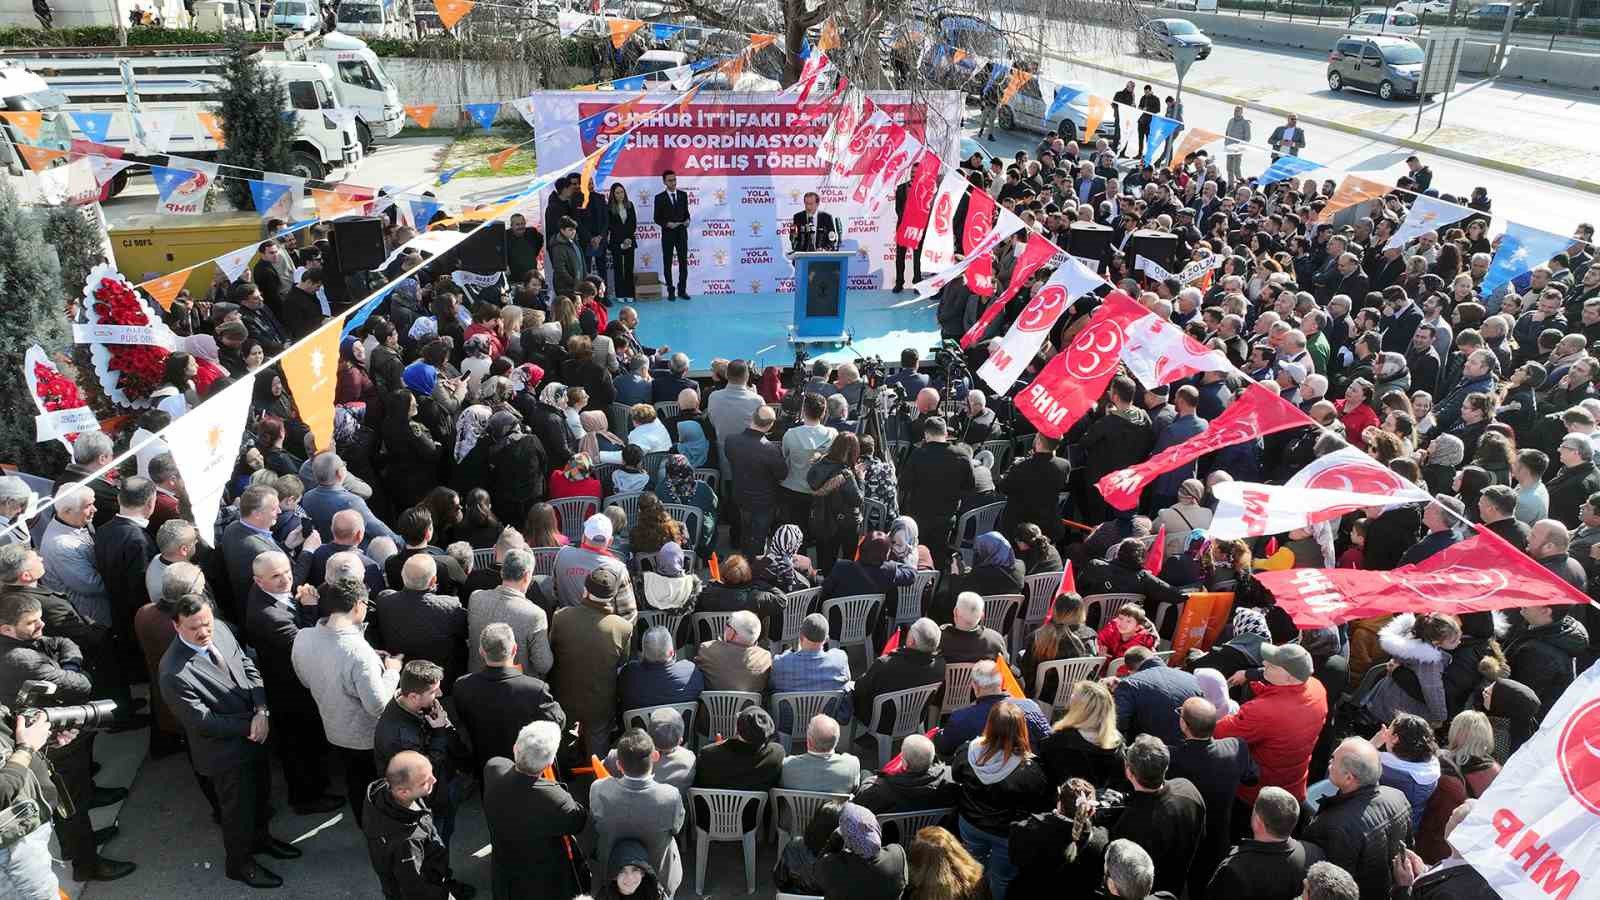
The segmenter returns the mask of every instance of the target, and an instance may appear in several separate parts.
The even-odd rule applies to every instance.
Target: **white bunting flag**
[[[988,358],[978,371],[979,377],[999,396],[1005,394],[1031,361],[1058,321],[1082,296],[1092,291],[1104,282],[1094,270],[1079,263],[1076,257],[1070,257],[1033,296],[1002,339],[991,347]]]
[[[662,74],[670,85],[672,90],[682,92],[688,89],[692,81],[693,69],[692,65],[686,64],[663,70]]]
[[[922,250],[922,264],[927,271],[938,271],[954,263],[954,214],[970,185],[960,169],[953,169],[941,179],[933,201]]]
[[[90,163],[94,177],[98,185],[102,187],[113,179],[116,174],[133,165],[134,161],[96,155],[84,158]]]
[[[202,540],[215,547],[215,524],[223,493],[232,475],[249,414],[254,387],[254,379],[244,379],[230,386],[174,421],[169,427],[165,437],[190,499],[194,523]]]
[[[570,37],[590,22],[590,16],[574,11],[563,10],[558,13],[557,20],[560,38],[566,38]]]
[[[141,113],[133,118],[138,134],[138,142],[143,146],[143,152],[150,154],[166,154],[178,120],[179,112],[175,110],[168,111],[150,111]]]
[[[1003,207],[998,207],[997,223],[980,239],[960,261],[918,282],[914,286],[919,296],[925,299],[937,293],[952,280],[964,273],[970,265],[993,251],[998,244],[1026,226],[1015,214]],[[925,267],[928,262],[924,256]]]
[[[230,283],[238,281],[257,251],[257,245],[249,245],[238,249],[219,257],[215,261],[218,267],[227,277]]]
[[[513,107],[524,119],[530,128],[536,127],[535,110],[535,97],[530,96],[515,99],[510,102]]]
[[[1402,223],[1385,245],[1384,249],[1403,248],[1425,232],[1432,231],[1461,220],[1472,214],[1473,210],[1467,207],[1445,202],[1425,195],[1418,195]]]

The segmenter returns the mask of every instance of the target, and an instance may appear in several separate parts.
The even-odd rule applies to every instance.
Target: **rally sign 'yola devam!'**
[[[1499,775],[1448,839],[1457,852],[1480,872],[1491,888],[1508,900],[1576,900],[1597,896],[1594,885],[1600,880],[1600,666],[1592,666],[1571,685],[1545,717],[1539,731],[1509,759]]]

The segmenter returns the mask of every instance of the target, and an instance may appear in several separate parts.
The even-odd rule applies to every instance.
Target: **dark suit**
[[[676,191],[662,191],[654,197],[653,220],[660,229],[662,248],[662,273],[669,298],[681,294],[687,295],[686,285],[687,275],[687,224],[690,220],[688,193],[680,189]],[[671,275],[671,266],[674,253],[678,256],[678,276],[675,290]],[[680,224],[685,227],[665,227]]]
[[[760,746],[731,738],[703,749],[697,757],[694,786],[711,789],[754,791],[767,791],[780,785],[785,752],[779,744],[770,742]]]
[[[426,659],[445,669],[444,693],[447,697],[455,680],[466,671],[467,611],[455,596],[407,590],[381,593],[369,607],[367,637],[372,645],[393,654],[403,654],[407,660]]]
[[[803,210],[795,213],[792,219],[791,246],[795,252],[805,252],[837,249],[840,235],[835,218],[828,213],[819,210],[815,213],[814,222],[808,222],[808,213]]]
[[[144,572],[149,562],[156,554],[155,546],[144,529],[132,519],[119,515],[96,530],[94,552],[96,570],[100,572],[112,604],[112,631],[118,638],[120,671],[139,672],[141,661],[136,643],[133,639],[132,622],[135,612],[148,601]]]
[[[519,771],[508,757],[493,757],[483,771],[483,804],[491,841],[497,850],[491,858],[492,897],[496,900],[530,897],[568,897],[589,887],[576,883],[568,856],[569,849],[576,851],[574,835],[583,831],[589,819],[588,810],[570,795],[563,785]]]
[[[271,739],[283,767],[291,805],[298,806],[318,800],[329,785],[324,763],[328,747],[315,701],[295,673],[291,660],[294,639],[300,629],[316,625],[316,609],[293,604],[293,609],[268,595],[258,587],[253,587],[246,603],[243,633],[253,650],[272,713]]]
[[[218,622],[213,630],[212,649],[224,662],[221,668],[207,655],[193,649],[181,639],[173,641],[162,658],[159,679],[161,692],[185,731],[196,771],[212,778],[220,801],[227,870],[234,873],[250,864],[253,849],[268,843],[270,772],[265,745],[247,739],[255,709],[267,705],[267,694],[259,671],[224,623]]]
[[[224,617],[233,622],[242,622],[245,601],[254,585],[253,561],[262,552],[284,549],[272,537],[240,521],[235,521],[225,528],[220,541],[220,548],[228,577],[228,587],[231,592],[221,608]]]
[[[924,544],[929,547],[937,565],[942,568],[949,558],[949,535],[953,518],[963,495],[972,490],[975,483],[971,463],[944,443],[930,443],[913,449],[900,475],[901,509],[916,521]]]
[[[1059,493],[1065,490],[1071,467],[1066,460],[1051,454],[1036,453],[1009,468],[999,486],[1008,499],[1007,507],[1002,514],[999,531],[1006,535],[1014,534],[1017,523],[1034,522],[1053,542],[1061,540],[1064,529],[1058,507]]]
[[[565,730],[566,716],[553,697],[547,683],[509,666],[497,666],[464,676],[455,683],[452,695],[457,726],[472,747],[474,771],[482,771],[489,760],[512,752],[518,730],[535,721],[553,721]]]

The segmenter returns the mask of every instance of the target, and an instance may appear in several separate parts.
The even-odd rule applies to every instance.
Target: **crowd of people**
[[[1218,253],[1225,258],[1206,287],[1138,278],[1121,252],[1106,251],[1110,280],[1236,366],[1152,389],[1123,374],[1061,441],[1036,433],[1005,396],[989,398],[966,379],[1050,272],[1035,274],[963,362],[928,368],[915,348],[882,375],[822,362],[787,371],[718,358],[697,378],[684,354],[646,343],[647,314],[584,261],[605,242],[573,237],[571,184],[550,200],[565,251],[515,216],[507,233],[510,292],[455,280],[455,254],[423,260],[403,225],[386,229],[401,283],[340,347],[332,444],[320,447],[282,378],[261,362],[345,307],[324,282],[320,226],[301,242],[270,240],[242,280],[174,303],[168,321],[184,341],[133,435],[80,434],[65,472],[0,477],[0,700],[36,679],[56,685],[48,705],[114,701],[114,730],[148,729],[151,758],[184,753],[221,834],[226,877],[260,889],[284,884],[264,861],[303,854],[271,830],[274,767],[296,815],[349,811],[387,898],[472,897],[449,863],[459,812],[483,815],[492,843],[492,896],[668,897],[689,890],[681,843],[713,816],[706,791],[807,791],[832,795],[816,809],[768,808],[785,839],[765,887],[834,899],[1023,897],[1076,883],[1119,897],[1339,898],[1493,896],[1447,842],[1450,832],[1595,651],[1599,630],[1587,609],[1547,606],[1453,616],[1426,609],[1301,631],[1255,575],[1262,566],[1390,568],[1427,559],[1479,522],[1582,591],[1600,569],[1599,274],[1582,224],[1570,248],[1489,297],[1478,291],[1492,252],[1486,213],[1384,250],[1420,180],[1345,218],[1320,216],[1334,183],[1251,185],[1194,153],[1174,168],[1119,170],[1108,142],[1090,151],[1054,138],[1033,158],[962,164],[1030,227],[995,251],[996,281],[1005,285],[1022,240],[1035,229],[1063,242],[1074,220],[1175,235],[1176,264]],[[52,833],[78,881],[126,878],[137,864],[103,857],[87,811],[127,796],[94,783],[94,734],[16,717],[1,728],[0,800],[34,811],[0,836],[0,894],[53,898]],[[1311,461],[1354,446],[1433,494],[1433,502],[1356,511],[1331,524],[1247,542],[1209,538],[1219,481],[1282,481]],[[214,534],[201,535],[162,428],[238,378],[257,379],[250,423]],[[1135,511],[1108,507],[1094,483],[1202,431],[1251,381],[1271,386],[1317,423],[1224,449],[1154,481]],[[1232,614],[1215,644],[1171,660],[1172,625],[1190,590],[1233,592]],[[962,335],[989,303],[956,279],[940,296],[939,327]],[[1060,322],[1019,385],[1070,341],[1094,303]],[[1010,595],[1037,612],[992,622],[987,599]],[[814,715],[772,698],[797,692],[831,694]],[[704,696],[731,690],[761,698],[734,710]],[[1087,659],[1087,677],[1064,684],[1057,661]],[[53,504],[30,518],[34,489],[53,480]],[[913,831],[894,816],[933,812]],[[1076,589],[1054,590],[1070,562]],[[765,832],[751,806],[743,829]]]

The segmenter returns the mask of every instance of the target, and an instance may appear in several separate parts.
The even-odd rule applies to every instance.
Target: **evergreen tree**
[[[4,312],[0,317],[0,461],[17,464],[22,470],[53,477],[67,460],[59,442],[37,443],[34,420],[37,413],[24,373],[24,357],[30,345],[37,343],[52,356],[70,346],[70,332],[66,316],[67,297],[62,292],[61,270],[57,255],[43,233],[38,215],[21,207],[10,184],[0,178],[0,297]]]
[[[287,172],[290,168],[290,149],[297,125],[281,113],[289,107],[284,83],[263,66],[259,58],[238,41],[234,43],[225,67],[224,88],[219,94],[220,104],[217,110],[226,143],[218,158],[221,163],[242,168],[273,172]],[[246,210],[253,208],[249,185],[235,176],[224,180],[227,197],[237,209]],[[223,175],[239,176],[240,172],[224,170]]]
[[[77,297],[82,293],[90,270],[105,260],[102,237],[97,223],[90,218],[82,207],[54,206],[46,209],[43,227],[44,238],[55,250],[60,263],[60,280],[65,298]]]

